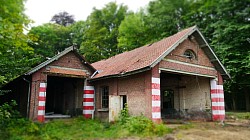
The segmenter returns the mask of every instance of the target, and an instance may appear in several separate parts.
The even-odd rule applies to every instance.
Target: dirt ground
[[[167,135],[162,139],[169,140],[250,140],[250,120],[227,120],[222,124],[223,123],[213,122],[186,122],[191,124],[190,125],[176,124],[167,124],[168,126],[173,128],[175,129],[173,133],[174,134]],[[189,126],[186,128],[182,128],[182,126]]]

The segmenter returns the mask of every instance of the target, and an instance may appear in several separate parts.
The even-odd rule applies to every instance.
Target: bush
[[[129,115],[127,103],[125,103],[125,105],[124,109],[121,110],[119,117],[119,121],[121,124],[125,124],[127,120],[129,117]]]
[[[171,133],[172,131],[172,129],[167,127],[166,125],[162,124],[156,124],[146,117],[142,115],[141,116],[137,116],[129,117],[123,127],[129,131],[131,135],[132,134],[133,134],[141,136],[155,136],[153,135],[161,136],[167,133]]]
[[[172,132],[172,129],[166,127],[166,125],[162,124],[156,124],[151,121],[153,120],[151,120],[146,117],[142,115],[138,116],[130,116],[129,113],[127,104],[125,104],[125,108],[122,110],[121,111],[119,118],[119,124],[122,125],[123,129],[128,131],[130,135],[148,136],[159,135],[157,136],[162,136],[163,134]]]

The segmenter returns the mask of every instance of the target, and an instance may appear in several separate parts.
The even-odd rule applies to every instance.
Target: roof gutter
[[[134,71],[123,73],[111,75],[106,76],[97,78],[90,79],[89,81],[92,82],[105,79],[113,78],[117,78],[124,77],[140,73],[150,70],[151,70],[151,67],[149,66],[142,68]]]

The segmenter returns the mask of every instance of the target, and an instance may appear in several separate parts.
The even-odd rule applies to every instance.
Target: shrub
[[[124,109],[121,110],[119,117],[119,121],[121,124],[125,124],[127,120],[129,117],[129,115],[127,103],[125,103],[125,105]]]
[[[172,132],[172,129],[171,129],[165,126],[167,125],[161,124],[157,124],[153,123],[150,119],[142,115],[138,116],[130,116],[129,113],[127,104],[125,104],[125,108],[122,110],[121,111],[119,118],[119,124],[122,125],[124,131],[129,131],[127,132],[131,135],[148,136],[158,135],[159,136],[163,135],[163,134]]]

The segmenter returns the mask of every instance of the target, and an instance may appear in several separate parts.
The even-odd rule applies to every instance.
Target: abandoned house
[[[142,114],[156,122],[160,122],[163,119],[174,119],[178,118],[219,120],[223,120],[225,116],[224,101],[223,80],[230,78],[228,73],[206,41],[196,26],[193,26],[152,44],[146,45],[127,52],[122,53],[105,60],[103,60],[90,64],[77,51],[74,47],[69,47],[59,54],[37,66],[21,76],[6,85],[4,89],[12,90],[12,92],[0,99],[6,101],[10,99],[15,99],[18,104],[18,108],[22,115],[34,120],[43,121],[48,118],[55,117],[69,117],[83,114],[84,117],[91,118],[99,118],[104,120],[115,121],[119,115],[120,110],[127,104],[130,115],[140,115]]]

